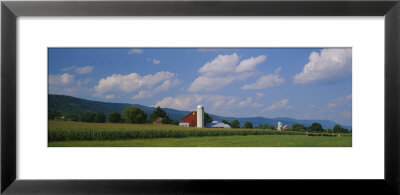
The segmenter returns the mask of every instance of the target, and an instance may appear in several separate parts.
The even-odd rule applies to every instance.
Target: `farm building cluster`
[[[189,127],[208,128],[231,128],[231,126],[227,124],[222,123],[217,121],[213,121],[210,123],[208,123],[204,124],[204,107],[200,105],[197,106],[197,111],[193,111],[182,119],[182,122],[179,123],[180,126]],[[282,130],[286,130],[290,129],[290,126],[286,125],[282,127],[282,123],[280,122],[278,122],[278,126],[277,130],[281,131]]]
[[[231,128],[230,125],[218,122],[219,121],[213,121],[210,123],[208,123],[204,124],[204,107],[200,105],[197,106],[197,111],[193,111],[189,114],[183,118],[181,123],[179,123],[180,126],[191,127],[195,127],[202,128],[206,127],[207,128]]]
[[[286,125],[282,127],[282,123],[280,122],[278,122],[278,126],[277,129],[278,131],[285,130],[289,130],[291,127],[288,125]]]

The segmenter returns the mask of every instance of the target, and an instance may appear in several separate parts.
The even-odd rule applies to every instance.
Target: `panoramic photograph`
[[[341,48],[48,48],[48,147],[352,147],[352,48]]]

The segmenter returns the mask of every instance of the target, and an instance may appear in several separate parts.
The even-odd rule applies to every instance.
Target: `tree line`
[[[302,131],[315,132],[319,132],[336,133],[351,133],[351,130],[350,130],[339,125],[336,125],[332,128],[324,129],[320,123],[312,123],[312,125],[307,127],[308,126],[303,126],[305,125],[295,123],[295,124],[292,125],[291,130],[296,131]]]
[[[85,112],[81,115],[77,114],[73,114],[69,113],[65,114],[59,111],[49,110],[48,115],[48,120],[55,120],[74,121],[78,122],[101,123],[127,123],[138,124],[153,123],[154,120],[161,118],[161,124],[168,124],[179,125],[179,120],[171,120],[164,110],[158,107],[151,113],[148,118],[147,115],[144,111],[137,107],[133,106],[127,106],[122,112],[114,111],[109,114],[108,115],[102,112]],[[314,122],[311,126],[307,126],[297,123],[293,124],[291,128],[286,130],[297,131],[319,132],[336,133],[351,133],[351,130],[344,128],[339,125],[335,125],[332,129],[324,129],[320,123]],[[272,124],[260,124],[255,127],[253,125],[250,121],[246,121],[242,127],[238,120],[234,120],[230,122],[226,120],[222,120],[221,122],[229,125],[233,128],[260,129],[265,129],[276,130],[276,127]],[[213,120],[211,116],[206,112],[204,114],[204,123],[211,123]]]
[[[335,125],[332,129],[328,128],[329,129],[324,129],[320,123],[314,122],[311,126],[307,126],[300,124],[297,123],[293,124],[291,128],[286,130],[293,131],[300,131],[317,132],[338,133],[351,133],[351,130],[350,130],[339,125]],[[252,122],[248,121],[247,120],[243,126],[241,126],[239,121],[238,120],[234,120],[230,122],[226,120],[222,120],[221,122],[230,125],[232,129],[233,128],[260,129],[264,129],[277,130],[275,126],[272,124],[260,124],[254,128]]]
[[[65,113],[59,111],[49,110],[48,115],[48,120],[55,120],[74,121],[78,122],[101,123],[107,123],[105,122],[114,123],[125,123],[138,124],[153,123],[154,120],[161,118],[161,124],[170,124],[179,125],[179,120],[171,120],[164,110],[158,107],[151,113],[148,118],[147,115],[144,111],[137,107],[133,106],[129,106],[124,109],[121,114],[119,111],[114,111],[108,114],[108,115],[102,112],[92,112],[88,111],[81,114],[73,114],[69,113],[63,114]]]

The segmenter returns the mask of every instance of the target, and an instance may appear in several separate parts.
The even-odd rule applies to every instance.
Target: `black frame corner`
[[[167,1],[114,1],[110,0],[102,1],[1,1],[1,135],[0,143],[1,149],[1,193],[8,194],[178,194],[240,194],[265,193],[278,190],[282,194],[304,193],[309,194],[349,194],[358,193],[400,194],[400,119],[400,61],[400,0],[342,0],[338,1],[324,0],[296,0],[280,1],[272,0],[250,1],[241,0],[237,1],[185,1],[181,0]],[[17,65],[16,57],[17,46],[16,42],[17,26],[17,20],[18,16],[385,16],[385,179],[381,180],[16,180],[16,140],[17,90],[16,75]]]

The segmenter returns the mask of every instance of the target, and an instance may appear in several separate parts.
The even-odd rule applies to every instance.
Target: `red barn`
[[[193,111],[182,119],[182,123],[189,123],[189,127],[197,127],[197,112]]]

